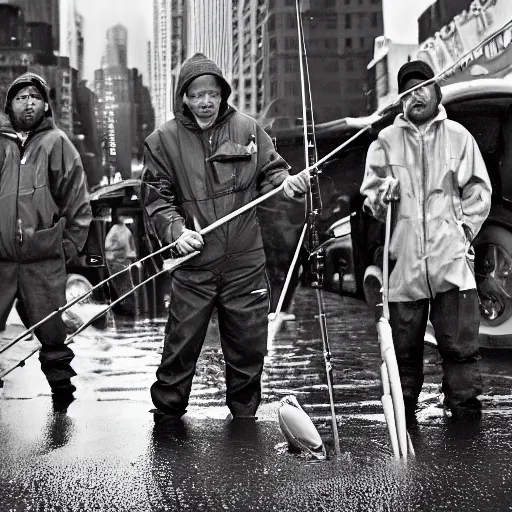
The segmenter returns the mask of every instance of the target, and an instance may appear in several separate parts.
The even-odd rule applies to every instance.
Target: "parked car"
[[[475,253],[475,270],[480,301],[481,325],[481,346],[512,348],[512,83],[503,79],[478,79],[471,81],[452,84],[442,88],[444,105],[450,118],[464,125],[476,139],[486,163],[493,187],[492,206],[490,214],[474,243]],[[362,212],[362,198],[359,193],[368,148],[381,129],[392,123],[399,108],[389,110],[372,128],[336,155],[322,169],[321,186],[324,206],[320,222],[322,240],[326,242],[324,289],[364,298],[364,274],[371,265],[378,265],[383,243],[383,228],[374,219]],[[347,119],[316,126],[320,157],[325,155],[367,123],[367,119]],[[279,151],[297,171],[304,167],[300,150],[302,135],[297,129],[272,133]]]
[[[126,266],[149,254],[149,246],[145,232],[139,195],[140,191],[140,181],[135,178],[103,187],[90,195],[93,217],[85,246],[76,263],[68,267],[68,277],[66,294],[68,301],[87,292],[121,268],[123,260]],[[114,307],[113,311],[118,314],[129,317],[147,316],[154,317],[164,314],[169,290],[167,274],[163,274],[137,290],[134,294]],[[128,290],[153,274],[161,267],[162,261],[161,257],[155,257],[133,267],[124,274],[95,289],[86,301],[98,304],[108,304],[115,300]],[[109,257],[108,237],[117,217],[123,218],[133,250],[122,258],[118,257],[114,265]],[[99,319],[94,325],[101,327],[106,325],[106,316]]]

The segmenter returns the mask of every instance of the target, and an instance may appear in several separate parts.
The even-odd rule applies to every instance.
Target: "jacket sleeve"
[[[363,205],[363,209],[371,214],[377,219],[384,222],[386,215],[386,208],[381,204],[380,199],[381,193],[380,188],[384,182],[388,172],[388,166],[384,148],[378,139],[369,146],[366,160],[365,173],[360,190],[361,194],[366,197]]]
[[[271,137],[265,132],[261,126],[257,125],[258,156],[257,167],[259,177],[258,182],[259,193],[263,195],[269,192],[273,189],[279,187],[289,174],[290,167],[287,163],[275,150]]]
[[[179,211],[176,201],[176,192],[171,175],[165,168],[158,155],[146,142],[144,150],[144,168],[141,185],[142,199],[145,212],[146,222],[149,223],[149,228],[160,241],[166,244],[174,242],[181,234],[185,225],[185,220]]]
[[[87,239],[90,224],[92,220],[92,212],[89,200],[86,177],[80,156],[71,142],[63,135],[55,143],[52,149],[49,161],[49,177],[52,195],[60,211],[60,215],[66,219],[63,240],[64,247],[67,257],[72,257],[82,250]]]
[[[492,188],[486,167],[477,143],[468,131],[467,140],[461,160],[457,177],[459,187],[461,191],[462,223],[470,229],[471,234],[470,239],[473,240],[480,230],[483,223],[489,214],[491,203]]]

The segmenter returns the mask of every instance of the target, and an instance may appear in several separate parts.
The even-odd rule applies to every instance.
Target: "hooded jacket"
[[[150,227],[157,238],[166,244],[173,242],[180,236],[184,227],[198,231],[270,190],[280,185],[288,175],[289,165],[276,153],[271,139],[254,119],[235,110],[227,101],[232,90],[217,66],[202,54],[197,54],[182,65],[176,91],[174,118],[157,128],[145,141],[145,168],[142,179],[143,200]],[[205,247],[201,254],[190,261],[192,266],[199,266],[227,255],[262,249],[263,245],[255,208],[204,236]],[[182,101],[188,86],[194,79],[205,74],[214,75],[218,80],[221,87],[221,102],[218,116],[212,127],[203,131],[186,105]]]
[[[491,186],[486,167],[476,142],[470,133],[459,123],[447,119],[444,107],[440,104],[438,114],[422,132],[402,114],[398,115],[393,124],[380,132],[377,140],[372,143],[368,151],[365,176],[361,188],[361,193],[366,196],[365,205],[379,220],[385,220],[385,210],[380,203],[381,195],[380,188],[386,176],[393,175],[400,182],[400,199],[394,212],[394,228],[390,243],[390,258],[396,262],[389,278],[389,300],[395,302],[416,300],[433,297],[438,293],[457,288],[464,290],[477,288],[468,252],[469,244],[479,231],[490,210],[491,202]],[[464,226],[470,229],[471,241],[467,237]]]
[[[30,132],[24,144],[14,130],[8,115],[2,114],[0,120],[0,212],[0,260],[27,262],[61,257],[64,249],[68,257],[75,255],[85,244],[92,216],[88,196],[85,176],[78,152],[63,132],[55,126],[51,110],[49,107],[40,124]],[[48,104],[48,90],[43,78],[28,72],[15,80],[8,90],[5,111],[9,115],[11,102],[19,88],[33,85],[37,87]]]

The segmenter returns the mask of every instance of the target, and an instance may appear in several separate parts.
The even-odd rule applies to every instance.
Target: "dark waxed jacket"
[[[46,116],[38,127],[31,133],[23,145],[11,126],[8,117],[0,114],[0,260],[27,262],[54,258],[62,256],[64,246],[66,253],[75,253],[82,248],[86,240],[92,216],[88,196],[85,176],[79,154],[65,134],[55,126],[52,116]]]
[[[191,58],[183,68],[178,82],[175,115],[175,119],[168,121],[154,131],[145,141],[145,168],[142,180],[143,199],[150,226],[159,240],[166,244],[175,241],[180,235],[184,226],[199,231],[215,221],[281,184],[288,175],[289,165],[276,153],[271,139],[254,119],[237,111],[226,103],[231,90],[216,65],[204,58],[197,66]],[[263,246],[255,208],[204,236],[205,248],[190,264],[194,266],[204,265],[225,255],[231,255],[261,249]],[[195,78],[203,74],[215,74],[222,83],[222,102],[217,120],[211,128],[203,131],[182,101],[180,92]]]

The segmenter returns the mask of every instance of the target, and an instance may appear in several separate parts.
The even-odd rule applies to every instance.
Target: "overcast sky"
[[[125,25],[128,31],[128,67],[137,67],[144,77],[146,84],[148,75],[147,58],[147,42],[152,39],[153,27],[152,14],[153,0],[76,0],[76,8],[84,17],[85,54],[84,58],[85,78],[92,81],[94,76],[94,70],[100,67],[104,44],[105,35],[108,28],[118,23]],[[417,17],[435,0],[383,0],[385,35],[396,42],[413,43],[417,42]],[[61,0],[63,21],[66,15],[66,4],[73,0]],[[61,40],[65,43],[65,37],[61,32]],[[63,53],[67,54],[64,47]]]

